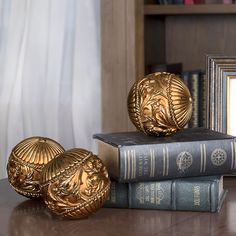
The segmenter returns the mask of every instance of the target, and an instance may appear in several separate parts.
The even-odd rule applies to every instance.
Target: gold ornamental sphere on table
[[[8,161],[7,168],[8,179],[10,183],[14,190],[20,194],[26,197],[33,198],[41,197],[40,178],[41,172],[44,166],[56,156],[56,155],[65,151],[61,145],[55,141],[51,139],[43,137],[31,137],[24,140],[18,144],[14,147],[11,153]]]
[[[178,75],[165,72],[158,72],[156,73],[150,74],[135,83],[131,89],[128,96],[128,112],[131,120],[138,130],[150,135],[169,135],[184,127],[190,119],[192,114],[192,99],[188,89]]]
[[[67,151],[59,155],[53,160],[46,165],[42,172],[41,183],[43,198],[46,204],[52,211],[58,215],[70,218],[83,218],[98,210],[103,204],[108,196],[110,187],[110,181],[108,177],[108,173],[105,167],[99,158],[92,153],[84,149],[75,148]]]

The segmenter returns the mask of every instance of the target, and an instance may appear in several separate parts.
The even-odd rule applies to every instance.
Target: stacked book
[[[235,137],[203,128],[189,128],[183,129],[170,136],[160,137],[148,136],[140,132],[127,132],[104,134],[95,134],[93,138],[97,141],[98,147],[98,155],[107,167],[110,176],[113,180],[111,186],[110,196],[104,207],[131,208],[174,210],[203,211],[215,212],[219,211],[225,197],[226,192],[223,188],[223,180],[222,175],[236,172],[236,142]]]

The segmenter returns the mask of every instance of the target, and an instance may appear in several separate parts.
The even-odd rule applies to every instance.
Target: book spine
[[[190,182],[186,181],[183,181],[179,180],[181,181],[176,181],[176,182],[172,190],[172,194],[176,197],[172,200],[174,201],[173,206],[174,210],[180,210],[199,211],[216,212],[218,208],[218,190],[217,186],[218,184],[217,182],[199,181]]]
[[[229,174],[236,171],[236,141],[233,139],[203,141],[193,142],[181,142],[181,144],[177,142],[164,144],[146,145],[142,145],[124,146],[120,148],[120,165],[119,182],[132,182],[147,181],[195,176],[214,175]]]
[[[189,124],[189,128],[192,128],[199,127],[199,106],[198,108],[199,102],[199,72],[192,72],[190,75],[189,87],[191,95],[192,95],[193,106],[192,111],[192,118],[190,120]]]
[[[116,190],[115,192],[110,192],[110,200],[115,194],[115,199],[119,199],[118,201],[113,203],[109,200],[105,203],[104,207],[125,208],[157,209],[164,210],[178,210],[197,211],[201,211],[216,212],[218,209],[218,190],[219,180],[217,177],[214,181],[205,181],[194,179],[196,180],[181,180],[181,179],[161,181],[157,182],[144,182],[128,184],[123,184],[115,182],[112,182],[112,185],[114,185]],[[126,186],[121,189],[121,185]],[[129,190],[127,191],[127,186],[129,186]],[[127,203],[127,198],[129,200]]]
[[[186,5],[190,5],[194,4],[193,0],[184,0],[184,4]]]
[[[128,188],[128,184],[124,184],[113,181],[111,181],[110,192],[108,197],[105,203],[104,207],[108,207],[123,208],[128,208],[129,206],[129,197]]]
[[[206,127],[206,105],[207,107],[206,101],[207,97],[206,92],[206,77],[204,73],[200,73],[199,84],[199,122],[199,127]]]

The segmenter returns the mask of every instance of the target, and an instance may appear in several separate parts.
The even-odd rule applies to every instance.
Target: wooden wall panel
[[[128,117],[126,102],[129,90],[132,85],[138,76],[143,73],[143,69],[137,65],[143,65],[143,61],[142,45],[137,45],[144,41],[139,39],[142,35],[142,27],[137,21],[143,22],[142,17],[142,11],[138,11],[141,7],[143,3],[139,0],[118,0],[101,0],[102,30],[102,117],[102,126],[103,132],[125,131],[133,129]],[[137,54],[140,58],[140,63],[139,60]]]
[[[166,59],[168,63],[183,62],[184,68],[186,70],[205,69],[206,54],[211,54],[236,55],[236,46],[235,42],[236,34],[236,29],[235,25],[236,21],[236,15],[196,15],[194,16],[170,16],[166,17]]]
[[[150,65],[159,64],[164,64],[166,60],[165,53],[165,17],[161,16],[162,17],[150,16],[146,16],[145,19],[144,31],[145,45],[145,53],[144,51],[145,59],[145,64],[146,66]]]

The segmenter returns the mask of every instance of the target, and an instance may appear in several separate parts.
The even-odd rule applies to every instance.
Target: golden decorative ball
[[[150,135],[169,135],[184,127],[190,119],[192,114],[192,99],[188,89],[178,75],[163,72],[156,73],[150,74],[144,78],[136,82],[132,87],[129,93],[127,102],[129,117],[138,130]]]
[[[59,155],[53,160],[46,165],[42,172],[41,180],[41,184],[44,201],[51,210],[58,215],[73,218],[83,218],[100,209],[108,196],[110,187],[110,181],[108,177],[108,173],[105,167],[99,158],[87,150],[75,148],[67,151]]]
[[[52,139],[41,137],[32,137],[24,140],[18,144],[14,147],[11,153],[8,161],[7,168],[8,179],[11,185],[15,191],[22,195],[26,197],[33,198],[41,197],[40,178],[41,172],[44,166],[56,156],[56,155],[65,151],[63,147],[58,143]]]

